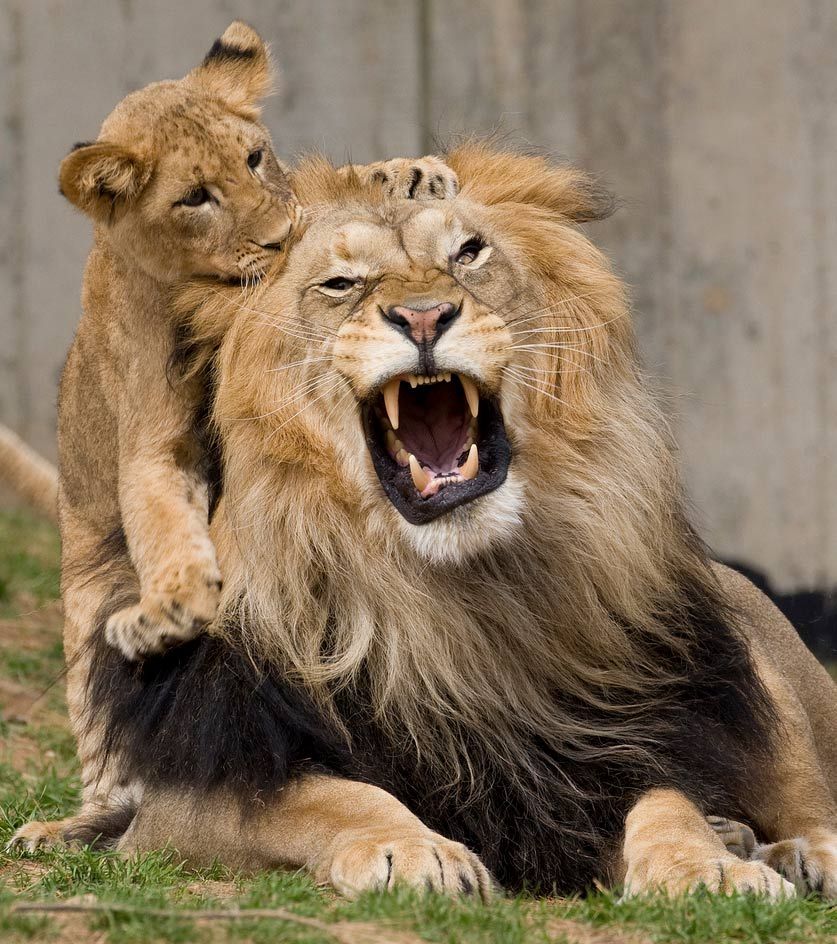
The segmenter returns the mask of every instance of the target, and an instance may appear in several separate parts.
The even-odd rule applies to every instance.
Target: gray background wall
[[[271,41],[284,74],[284,91],[266,110],[278,149],[286,157],[311,146],[356,161],[431,150],[435,135],[499,128],[602,174],[624,201],[619,214],[593,229],[633,288],[645,364],[660,378],[683,450],[683,462],[698,518],[716,552],[760,566],[784,589],[837,584],[837,231],[837,0],[296,0],[0,0],[0,418],[52,456],[56,379],[79,312],[78,290],[90,229],[56,194],[56,167],[73,141],[95,137],[100,121],[122,95],[154,79],[179,76],[192,67],[233,17],[247,18]]]

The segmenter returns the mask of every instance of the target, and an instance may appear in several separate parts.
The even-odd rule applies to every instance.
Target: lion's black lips
[[[494,398],[480,397],[476,439],[479,457],[479,467],[475,478],[452,482],[428,497],[422,497],[415,485],[409,468],[396,462],[386,444],[387,427],[380,394],[362,405],[361,412],[367,445],[377,475],[387,497],[406,520],[414,524],[426,524],[461,506],[495,490],[505,481],[511,459],[511,448],[507,437],[499,403]],[[421,396],[422,388],[418,388],[418,393],[410,391],[409,385],[403,384],[402,400],[412,396]]]

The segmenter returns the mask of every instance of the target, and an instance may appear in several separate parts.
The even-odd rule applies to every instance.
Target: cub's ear
[[[190,73],[190,77],[209,92],[221,98],[232,108],[257,117],[260,111],[258,103],[273,90],[274,72],[267,45],[253,28],[240,21],[234,21],[214,43],[200,66]]]
[[[60,192],[73,204],[100,223],[113,221],[114,214],[130,205],[142,192],[151,177],[151,164],[122,146],[102,141],[75,145],[61,163],[59,173]]]

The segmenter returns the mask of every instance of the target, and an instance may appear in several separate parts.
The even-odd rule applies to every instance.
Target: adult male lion
[[[633,893],[659,887],[793,893],[793,886],[765,863],[735,858],[705,822],[706,811],[746,819],[775,845],[772,860],[797,887],[837,895],[835,689],[782,617],[741,577],[711,565],[684,517],[676,467],[663,426],[638,370],[622,286],[576,224],[599,211],[586,178],[533,158],[494,154],[476,146],[449,156],[463,186],[461,197],[435,205],[388,204],[320,161],[308,162],[295,179],[297,195],[312,212],[283,270],[239,313],[219,352],[215,417],[223,449],[224,491],[213,525],[226,579],[224,617],[211,634],[134,669],[101,644],[91,665],[86,715],[125,784],[141,784],[120,847],[129,850],[172,843],[187,857],[249,866],[302,865],[348,894],[402,880],[454,892],[489,891],[487,868],[505,887],[566,892],[623,879]],[[196,320],[209,331],[222,300],[205,303]]]

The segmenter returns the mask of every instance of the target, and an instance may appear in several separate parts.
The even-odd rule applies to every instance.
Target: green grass
[[[149,941],[332,944],[336,940],[360,944],[426,941],[444,944],[539,944],[546,941],[625,944],[652,942],[679,944],[771,944],[837,941],[837,909],[815,900],[793,900],[771,905],[748,897],[718,898],[700,894],[685,898],[621,902],[612,894],[599,893],[584,899],[540,902],[524,897],[500,899],[487,906],[398,890],[389,896],[370,894],[354,902],[342,901],[301,873],[274,871],[246,877],[218,868],[200,871],[188,870],[171,851],[129,859],[85,849],[42,852],[32,856],[20,852],[0,853],[0,942],[54,941],[58,944],[90,944],[103,938],[110,944],[138,944]],[[50,602],[57,595],[57,542],[50,528],[23,514],[0,514],[0,705],[6,681],[39,694],[61,673],[60,616]],[[69,814],[78,802],[79,786],[72,739],[61,720],[60,683],[40,703],[49,710],[27,722],[0,714],[0,849],[18,826],[33,818],[54,818]],[[148,915],[148,908],[180,911],[231,908],[279,908],[332,926],[338,937],[321,929],[274,918],[216,922]],[[12,912],[15,902],[64,902],[84,895],[115,907],[111,912],[66,918]],[[127,905],[139,911],[119,911]]]
[[[3,512],[0,518],[0,617],[14,615],[19,611],[57,598],[59,591],[59,545],[55,527],[24,511]]]

